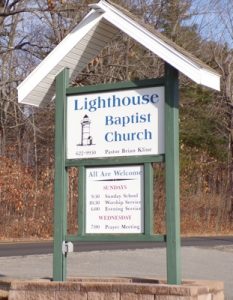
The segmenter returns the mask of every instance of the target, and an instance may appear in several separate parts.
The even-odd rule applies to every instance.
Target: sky
[[[224,43],[227,43],[230,48],[233,48],[233,0],[193,0],[193,4],[191,9],[194,14],[192,18],[189,22],[196,23],[200,29],[200,33],[202,37],[208,40],[213,40]]]

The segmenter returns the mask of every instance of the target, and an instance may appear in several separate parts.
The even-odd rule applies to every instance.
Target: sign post
[[[167,281],[171,284],[180,284],[181,282],[180,244],[180,210],[179,187],[179,94],[178,71],[170,65],[165,64],[165,131],[165,153],[166,187],[166,221],[167,235],[166,239],[167,245]]]
[[[57,75],[56,80],[56,93],[55,124],[55,166],[54,209],[54,243],[53,266],[53,280],[58,281],[64,281],[66,277],[66,256],[62,252],[62,245],[65,239],[67,228],[67,212],[66,208],[67,204],[67,183],[68,179],[66,166],[65,165],[66,153],[65,149],[66,121],[65,117],[66,107],[66,89],[68,85],[68,81],[69,77],[68,73],[68,69],[64,69],[61,73]]]

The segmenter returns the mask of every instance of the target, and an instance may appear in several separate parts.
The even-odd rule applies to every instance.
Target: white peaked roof
[[[70,69],[70,78],[71,80],[79,74],[87,65],[91,60],[95,58],[105,45],[109,43],[116,35],[120,31],[122,31],[141,44],[195,82],[216,90],[220,90],[220,75],[201,61],[162,35],[157,31],[147,25],[126,10],[108,1],[102,0],[95,4],[90,5],[92,9],[85,17],[54,49],[18,87],[18,102],[35,106],[39,106],[48,102],[55,96],[55,77],[60,71],[66,67]]]

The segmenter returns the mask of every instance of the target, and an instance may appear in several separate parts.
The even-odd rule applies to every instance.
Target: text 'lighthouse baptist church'
[[[99,149],[98,145],[102,144],[103,153],[106,155],[114,153],[119,155],[128,153],[145,152],[151,154],[155,154],[162,153],[162,146],[160,150],[157,143],[152,144],[151,141],[158,138],[158,128],[163,129],[164,92],[162,87],[157,88],[143,88],[125,91],[102,93],[98,95],[94,94],[73,96],[68,97],[68,108],[69,116],[67,132],[68,144],[76,141],[76,145],[68,146],[68,149],[72,149],[69,154],[74,158],[78,156],[84,157],[88,155],[98,156]],[[77,141],[74,137],[68,136],[76,126],[76,133],[80,125],[81,135],[81,141]]]

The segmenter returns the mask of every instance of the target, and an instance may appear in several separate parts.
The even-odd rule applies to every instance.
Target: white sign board
[[[136,166],[124,166],[93,168],[86,168],[86,219],[85,232],[91,234],[107,233],[111,234],[126,233],[144,233],[144,175],[143,166],[138,165]]]
[[[106,157],[148,155],[164,154],[164,87],[151,87],[149,88],[142,88],[118,91],[105,92],[92,94],[86,94],[67,97],[67,159],[77,159]]]

